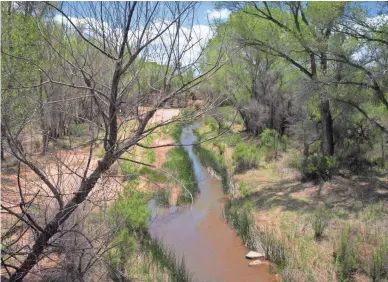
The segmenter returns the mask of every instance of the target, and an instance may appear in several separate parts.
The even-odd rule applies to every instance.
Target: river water
[[[226,198],[222,191],[221,181],[210,177],[205,167],[201,165],[191,146],[184,146],[193,162],[200,192],[192,205],[178,207],[160,208],[151,203],[152,213],[152,221],[149,227],[151,236],[159,238],[165,246],[173,249],[178,256],[184,256],[187,267],[197,281],[240,282],[258,282],[273,281],[273,276],[269,274],[268,265],[260,265],[249,267],[249,260],[245,259],[245,255],[249,251],[244,245],[236,233],[224,220],[222,214]],[[191,144],[197,140],[192,130],[199,125],[191,125],[184,128],[181,138],[182,144]]]

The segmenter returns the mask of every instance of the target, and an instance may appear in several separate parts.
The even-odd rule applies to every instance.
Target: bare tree
[[[42,19],[33,18],[41,40],[50,51],[52,61],[42,60],[40,56],[15,55],[2,48],[2,54],[21,62],[26,62],[40,72],[36,84],[9,85],[3,88],[3,93],[25,89],[38,89],[38,99],[34,100],[35,111],[15,124],[11,122],[12,115],[4,116],[2,123],[8,151],[21,164],[18,175],[18,192],[12,200],[2,204],[3,211],[16,222],[12,226],[21,226],[23,232],[5,236],[10,239],[5,249],[2,264],[10,277],[10,281],[22,281],[42,258],[52,259],[56,252],[68,256],[75,250],[63,244],[74,239],[82,245],[76,245],[85,252],[77,252],[79,268],[75,271],[81,280],[85,273],[106,250],[103,231],[98,233],[99,239],[89,239],[90,234],[80,228],[95,205],[100,205],[98,193],[105,193],[103,180],[114,163],[123,158],[123,154],[142,144],[143,139],[159,128],[176,120],[172,119],[156,123],[150,122],[156,111],[175,97],[184,96],[188,90],[199,83],[219,67],[216,62],[206,73],[199,73],[198,63],[203,51],[194,52],[194,48],[203,48],[201,36],[193,26],[196,3],[190,2],[84,2],[80,4],[64,3],[57,5],[47,2],[45,7],[51,12]],[[31,154],[20,140],[20,133],[26,132],[31,124],[40,124],[44,136],[58,138],[65,134],[66,127],[80,118],[90,126],[87,154],[75,168],[60,153],[52,155],[56,165],[52,167],[44,166],[37,156]],[[23,170],[34,174],[35,184],[23,183],[20,176]],[[144,102],[151,93],[157,93],[153,107],[143,108]],[[103,144],[104,152],[101,158],[97,159],[95,149],[99,143]],[[108,193],[114,198],[116,188]],[[90,256],[86,263],[80,257]],[[42,91],[51,92],[51,96],[44,95]],[[158,65],[150,68],[151,60]],[[70,179],[65,180],[64,175],[71,175]],[[136,162],[135,158],[125,160]],[[43,145],[46,151],[47,140]],[[79,109],[80,101],[84,105]]]

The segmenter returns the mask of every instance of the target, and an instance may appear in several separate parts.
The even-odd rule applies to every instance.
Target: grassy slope
[[[340,239],[346,228],[350,228],[350,236],[346,240],[345,245],[354,246],[352,250],[346,250],[344,257],[352,263],[352,278],[356,281],[371,281],[373,269],[373,254],[387,244],[388,224],[388,176],[378,178],[355,176],[350,179],[335,177],[330,181],[316,185],[312,183],[301,183],[299,174],[287,165],[297,153],[291,149],[284,153],[275,161],[269,162],[261,161],[258,169],[248,171],[241,174],[234,175],[235,190],[232,196],[232,206],[243,214],[246,210],[252,214],[254,224],[250,229],[253,237],[259,237],[274,261],[278,262],[284,281],[331,281],[340,280],[341,258]],[[225,136],[219,139],[202,144],[204,148],[218,155],[223,146],[225,163],[229,165],[228,171],[232,171],[230,156],[233,151],[233,139],[241,140],[241,133],[235,133],[233,137]],[[211,122],[206,122],[203,126],[196,133],[203,139],[215,134]],[[328,223],[319,240],[314,237],[313,224],[320,220]],[[244,235],[244,217],[238,225],[234,224],[233,220],[228,220]],[[388,257],[382,257],[382,263],[388,262]],[[387,271],[382,266],[381,272]],[[323,215],[319,217],[321,209]]]

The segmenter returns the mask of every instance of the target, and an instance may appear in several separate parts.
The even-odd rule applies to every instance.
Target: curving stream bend
[[[223,209],[226,198],[222,191],[221,181],[210,177],[206,169],[200,163],[191,146],[184,146],[188,153],[194,165],[195,175],[197,179],[200,192],[192,205],[179,207],[163,208],[158,207],[153,203],[151,207],[153,215],[153,220],[149,227],[151,236],[159,238],[165,246],[171,247],[178,256],[184,256],[187,267],[197,280],[202,281],[235,282],[243,281],[248,282],[252,281],[259,282],[273,281],[273,277],[269,272],[268,265],[248,266],[249,261],[244,257],[248,251],[234,230],[227,225],[222,216]],[[184,128],[181,138],[182,144],[191,144],[197,140],[192,130],[200,125],[196,124]]]

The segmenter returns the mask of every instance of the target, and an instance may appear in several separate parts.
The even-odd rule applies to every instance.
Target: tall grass
[[[336,270],[339,281],[348,281],[351,279],[352,275],[357,268],[357,245],[353,237],[351,237],[350,226],[347,226],[341,231],[340,238],[338,245],[338,249],[336,259]]]
[[[259,237],[263,248],[264,249],[266,258],[277,264],[278,268],[283,269],[285,268],[289,261],[288,262],[289,257],[287,243],[286,239],[281,234],[277,234],[273,229],[267,226],[262,230],[257,233]]]
[[[314,233],[314,237],[317,239],[321,238],[325,229],[327,226],[329,222],[329,216],[328,211],[322,208],[318,208],[314,213],[312,217],[312,225]]]
[[[380,244],[372,250],[372,254],[370,258],[370,260],[368,264],[368,274],[370,278],[371,278],[373,282],[381,281],[384,278],[388,279],[388,244],[385,240],[381,242],[380,243]]]
[[[196,144],[192,146],[195,153],[198,157],[200,161],[203,165],[207,167],[211,167],[221,178],[222,185],[223,191],[226,194],[230,193],[229,177],[228,174],[227,169],[224,163],[224,158],[221,156],[216,156],[216,155],[213,151],[203,148],[200,144]]]
[[[255,248],[255,243],[253,233],[253,226],[254,222],[252,212],[252,208],[249,204],[241,206],[234,201],[229,201],[224,208],[224,213],[226,220],[236,231],[245,245],[249,248]]]
[[[172,149],[168,151],[166,157],[166,161],[162,166],[173,175],[177,180],[171,178],[171,180],[176,186],[181,187],[181,192],[179,196],[178,203],[191,202],[195,196],[198,192],[198,184],[195,176],[193,164],[186,150],[182,147],[178,147]]]
[[[172,249],[165,248],[162,244],[158,239],[149,239],[145,245],[146,249],[151,255],[153,264],[157,265],[160,269],[166,269],[169,275],[169,281],[180,282],[189,282],[194,281],[193,276],[189,271],[186,266],[184,258],[179,258],[176,254]]]

